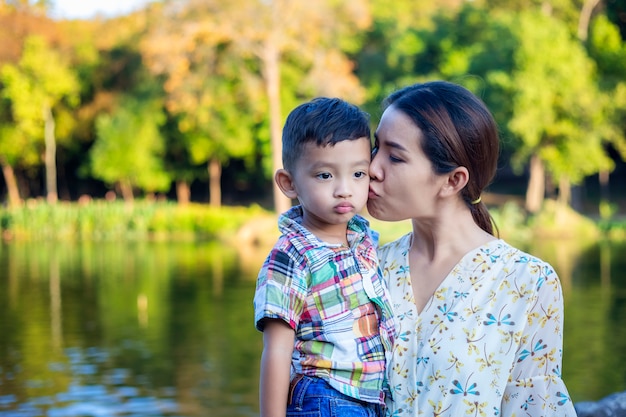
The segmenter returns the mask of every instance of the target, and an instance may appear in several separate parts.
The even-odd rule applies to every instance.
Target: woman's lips
[[[378,195],[371,187],[369,188],[368,197],[370,199],[374,199],[378,197]]]

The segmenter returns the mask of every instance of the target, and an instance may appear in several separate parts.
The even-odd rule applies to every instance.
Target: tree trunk
[[[568,176],[562,174],[559,180],[559,193],[558,195],[555,221],[557,225],[565,225],[566,219],[565,212],[565,208],[570,204],[571,198],[571,184]]]
[[[2,168],[2,172],[4,177],[9,199],[9,207],[16,207],[20,205],[21,199],[19,193],[19,189],[13,168],[7,163],[3,160],[0,164]]]
[[[124,200],[127,203],[131,203],[134,201],[134,197],[133,193],[132,186],[129,181],[123,180],[119,182],[119,187]]]
[[[176,190],[177,200],[179,205],[188,205],[190,201],[190,187],[187,181],[180,180],[176,182]]]
[[[589,23],[591,19],[592,12],[599,2],[601,0],[585,0],[580,14],[578,26],[578,37],[581,41],[585,42],[588,37],[588,33]]]
[[[264,46],[261,59],[263,64],[263,72],[269,104],[269,114],[273,172],[275,172],[282,167],[282,138],[281,115],[280,86],[280,70],[279,65],[280,53],[275,42],[270,35]],[[277,213],[281,213],[289,209],[291,205],[291,201],[281,192],[276,183],[273,181],[273,192],[274,208]]]
[[[545,191],[545,172],[543,163],[537,155],[533,155],[530,160],[530,172],[529,181],[526,193],[526,202],[525,200],[526,209],[533,214],[539,211],[543,202]]]
[[[601,170],[598,175],[598,177],[600,188],[600,201],[610,201],[609,180],[609,170]]]
[[[601,170],[598,174],[599,185],[600,191],[600,199],[598,207],[598,211],[602,219],[607,219],[613,216],[614,212],[615,213],[610,203],[609,170]]]
[[[221,171],[222,169],[221,164],[217,158],[211,158],[208,166],[209,180],[210,206],[216,208],[221,207]]]
[[[55,131],[55,122],[50,107],[45,105],[43,110],[45,123],[44,133],[45,139],[45,159],[46,181],[46,197],[49,204],[54,204],[58,201],[56,163],[56,145],[54,129]]]
[[[570,204],[571,200],[571,186],[568,176],[562,175],[559,180],[559,188],[558,201],[560,205],[564,207]]]

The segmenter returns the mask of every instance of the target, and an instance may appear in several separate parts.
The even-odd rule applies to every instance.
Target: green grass
[[[59,203],[53,206],[42,202],[32,202],[16,209],[0,209],[0,229],[5,239],[31,240],[112,240],[181,239],[185,240],[206,239],[225,239],[229,236],[235,234],[240,227],[251,218],[265,213],[259,206],[243,207],[212,208],[207,205],[191,204],[182,206],[168,202],[159,202],[137,201],[132,204],[96,200],[85,204],[71,203]]]
[[[215,240],[259,244],[271,244],[278,235],[276,214],[258,206],[213,208],[205,204],[179,205],[173,202],[137,201],[131,204],[118,201],[95,200],[84,203],[61,203],[50,205],[42,201],[30,201],[17,209],[0,208],[0,232],[5,240],[82,240],[99,241],[122,240]],[[543,212],[530,217],[517,203],[509,202],[490,209],[503,239],[521,242],[537,238],[558,237],[578,237],[592,240],[597,238],[626,239],[626,221],[618,219],[601,219],[594,221],[567,208],[562,209],[547,200]],[[373,229],[379,232],[381,244],[391,241],[412,230],[409,222],[383,222],[369,217]]]

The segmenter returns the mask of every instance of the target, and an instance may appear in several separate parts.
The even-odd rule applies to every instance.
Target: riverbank
[[[226,242],[235,241],[243,245],[262,246],[270,244],[278,237],[278,231],[276,225],[277,215],[258,206],[213,208],[205,204],[179,205],[173,202],[139,201],[129,204],[119,201],[91,200],[78,203],[61,202],[54,205],[32,200],[17,209],[0,208],[0,232],[3,240],[78,240],[101,241],[136,240],[222,240]],[[594,241],[599,239],[626,240],[626,217],[615,217],[596,219],[584,216],[567,207],[562,207],[552,200],[546,200],[542,211],[536,215],[531,216],[522,209],[519,201],[501,196],[489,195],[486,199],[501,237],[514,242],[522,242],[534,239],[585,239]],[[373,228],[379,232],[383,243],[394,239],[410,230],[409,222],[382,222],[369,218]]]

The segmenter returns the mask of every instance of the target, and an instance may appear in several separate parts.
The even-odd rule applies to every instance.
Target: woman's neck
[[[435,262],[439,259],[458,259],[471,250],[495,239],[495,237],[481,229],[474,221],[468,209],[447,216],[443,215],[430,219],[412,219],[413,233],[411,251],[426,261]]]

